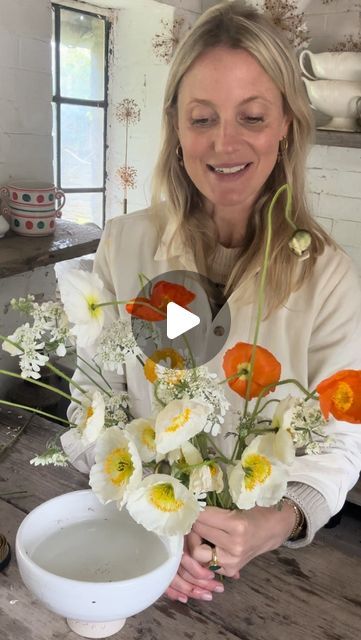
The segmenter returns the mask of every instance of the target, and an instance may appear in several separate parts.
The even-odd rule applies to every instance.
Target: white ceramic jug
[[[299,57],[300,67],[307,78],[316,79],[324,79],[354,81],[361,81],[361,52],[335,52],[313,53],[308,50],[303,50]]]
[[[358,120],[361,116],[361,82],[356,82],[336,80],[316,80],[314,81],[303,78],[312,108],[332,117],[330,122],[319,128],[326,129],[349,131],[355,131],[359,129],[359,125]]]

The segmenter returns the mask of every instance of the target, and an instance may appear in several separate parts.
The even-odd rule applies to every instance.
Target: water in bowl
[[[154,570],[168,559],[168,552],[165,545],[158,536],[132,521],[132,525],[123,526],[114,518],[109,519],[93,519],[75,523],[59,529],[39,543],[31,554],[31,559],[40,567],[56,575],[75,580],[95,582],[110,582],[131,579]]]

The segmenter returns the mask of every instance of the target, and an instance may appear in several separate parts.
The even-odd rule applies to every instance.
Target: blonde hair
[[[170,70],[164,96],[163,113],[163,135],[161,148],[153,179],[152,205],[157,206],[165,198],[168,215],[175,219],[185,245],[191,249],[199,272],[207,275],[207,270],[218,243],[218,234],[213,219],[204,213],[203,198],[179,162],[177,155],[178,136],[174,124],[177,108],[177,96],[181,80],[194,61],[205,51],[220,46],[245,50],[252,54],[273,81],[282,94],[285,113],[292,117],[287,136],[288,148],[281,161],[276,163],[264,186],[249,218],[243,243],[238,259],[227,280],[224,291],[227,297],[237,286],[251,284],[249,291],[255,292],[255,277],[261,266],[265,247],[266,225],[266,213],[271,198],[279,187],[286,182],[291,186],[293,195],[292,204],[292,217],[299,228],[308,229],[313,235],[311,258],[300,263],[287,247],[292,231],[284,216],[284,202],[277,202],[272,221],[273,237],[271,258],[269,267],[266,300],[268,314],[284,304],[292,291],[296,290],[310,276],[317,257],[323,252],[325,244],[333,244],[327,234],[311,217],[305,198],[305,163],[313,130],[311,113],[294,52],[274,24],[264,15],[242,2],[235,0],[214,6],[204,13],[179,47]]]

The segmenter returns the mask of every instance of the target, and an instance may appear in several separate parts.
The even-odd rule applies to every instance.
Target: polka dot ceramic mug
[[[6,199],[8,206],[4,213],[8,213],[11,229],[19,235],[30,236],[44,236],[52,234],[55,228],[55,219],[61,217],[61,210],[65,203],[65,196],[64,192],[53,185],[48,183],[32,182],[22,181],[22,182],[10,184],[0,190],[0,195]]]

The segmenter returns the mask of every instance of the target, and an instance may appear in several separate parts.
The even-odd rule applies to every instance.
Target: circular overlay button
[[[139,347],[145,356],[159,363],[160,351],[172,349],[182,355],[181,359],[174,358],[169,351],[164,353],[161,364],[173,369],[205,365],[221,352],[229,335],[231,320],[231,315],[227,301],[220,297],[219,287],[209,279],[195,272],[178,270],[160,274],[151,280],[147,280],[142,276],[143,286],[135,298],[126,305],[126,309],[131,315],[132,331]]]

